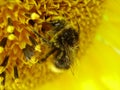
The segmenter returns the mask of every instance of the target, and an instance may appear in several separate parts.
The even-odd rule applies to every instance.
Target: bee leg
[[[35,39],[30,36],[29,35],[29,39],[34,46],[38,44],[37,43]]]
[[[7,73],[3,72],[0,74],[0,78],[4,78],[3,79],[0,83],[0,90],[5,90],[5,78],[6,74]]]
[[[54,48],[48,52],[45,56],[46,57],[42,58],[39,62],[38,60],[38,63],[46,61],[47,58],[58,49],[56,48]]]
[[[52,46],[52,43],[51,43],[46,39],[43,37],[38,33],[34,30],[33,31],[38,37],[42,39],[42,41],[51,46]]]
[[[41,37],[43,41],[46,41],[39,33],[34,30],[33,31],[40,39]]]
[[[17,66],[14,66],[14,75],[15,79],[19,78]]]

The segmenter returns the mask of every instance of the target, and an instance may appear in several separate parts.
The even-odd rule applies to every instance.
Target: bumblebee
[[[52,26],[53,31],[51,31],[48,33],[52,32],[54,34],[52,38],[50,40],[46,40],[50,43],[52,50],[51,50],[46,54],[44,58],[39,61],[45,61],[51,54],[55,53],[54,57],[53,62],[56,67],[60,69],[69,69],[71,64],[72,64],[73,60],[71,60],[72,54],[72,53],[76,53],[73,51],[76,50],[76,46],[78,49],[79,35],[79,30],[75,30],[72,26],[69,25],[69,23],[65,22],[66,21],[62,19],[62,20],[57,19],[57,20],[50,21],[48,24],[51,26]]]

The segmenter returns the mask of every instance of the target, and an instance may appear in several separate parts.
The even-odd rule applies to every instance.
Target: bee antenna
[[[80,26],[77,20],[78,28],[78,33],[80,33]]]
[[[43,42],[47,42],[46,43],[51,45],[51,43],[46,39],[42,37],[39,33],[34,30],[33,31],[37,36],[43,40]]]
[[[79,34],[80,32],[80,26],[78,22],[78,20],[75,16],[75,20],[77,21],[78,31]]]
[[[40,38],[44,39],[41,35],[34,30],[32,31]]]
[[[75,74],[72,66],[70,66],[70,70],[72,75],[75,76]]]

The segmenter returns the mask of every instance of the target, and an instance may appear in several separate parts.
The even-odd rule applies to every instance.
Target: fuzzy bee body
[[[79,38],[79,33],[78,31],[80,30],[75,30],[73,27],[69,25],[70,24],[64,21],[66,20],[61,19],[63,20],[56,19],[58,20],[54,20],[46,23],[53,29],[49,29],[51,30],[47,33],[51,33],[52,31],[52,35],[53,35],[49,41],[48,39],[46,40],[49,44],[50,43],[51,50],[45,55],[46,56],[39,61],[46,61],[46,60],[51,54],[55,55],[53,61],[54,64],[57,68],[62,69],[69,69],[72,63],[72,61],[70,57],[72,57],[72,54],[75,49],[74,48],[78,46]]]

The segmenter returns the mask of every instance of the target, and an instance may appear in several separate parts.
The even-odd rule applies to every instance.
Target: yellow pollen
[[[10,25],[7,27],[7,32],[9,33],[13,33],[14,30],[14,26]]]
[[[37,63],[37,61],[36,57],[33,56],[30,61],[31,64],[33,64]]]
[[[2,66],[0,66],[0,74],[6,69]]]
[[[0,81],[3,81],[5,79],[2,77],[0,77]]]
[[[1,54],[4,50],[4,48],[0,46],[0,52]]]
[[[10,34],[8,37],[9,40],[14,40],[15,39],[15,35],[14,34]]]
[[[31,17],[32,20],[39,19],[39,15],[37,13],[33,13],[32,12]]]
[[[41,52],[41,48],[40,45],[36,45],[35,48],[36,51]]]
[[[20,83],[20,81],[17,77],[17,79],[15,79],[15,83],[18,84]]]
[[[4,90],[4,86],[0,85],[0,90]]]

